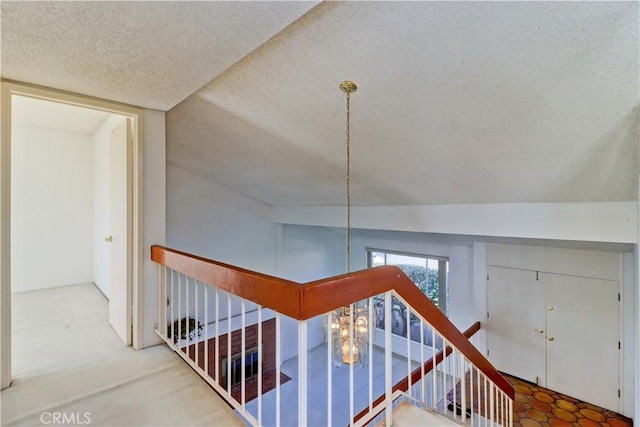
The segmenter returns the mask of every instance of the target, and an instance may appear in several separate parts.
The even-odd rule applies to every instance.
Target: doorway
[[[14,266],[16,277],[24,278],[25,270],[16,261],[20,254],[12,261],[12,252],[25,249],[12,239],[11,231],[25,219],[34,219],[15,216],[13,225],[11,220],[12,204],[17,201],[10,195],[15,189],[11,182],[12,149],[12,140],[15,136],[12,111],[19,112],[22,101],[56,104],[63,109],[81,109],[103,119],[103,125],[112,127],[106,131],[108,158],[103,161],[103,180],[107,175],[109,181],[108,190],[98,194],[107,200],[107,210],[96,210],[98,214],[93,220],[94,233],[90,233],[91,255],[106,254],[106,263],[97,262],[101,266],[108,265],[106,277],[103,270],[101,279],[92,273],[91,282],[101,282],[102,286],[98,286],[110,301],[110,324],[125,344],[130,345],[137,322],[133,318],[137,313],[133,306],[133,294],[137,287],[136,275],[139,246],[138,208],[140,195],[138,188],[140,128],[141,111],[130,107],[39,88],[2,82],[2,173],[1,177],[2,193],[1,237],[2,261],[0,272],[2,279],[0,303],[0,315],[2,358],[2,388],[9,386],[11,367],[10,356],[11,342],[11,290],[15,283],[10,266]],[[84,240],[86,252],[86,227],[53,240],[54,248],[46,252],[52,255],[60,255],[75,250],[75,257],[82,249],[79,241]],[[48,179],[37,180],[44,194],[57,186],[63,185],[70,192],[72,187],[82,187],[81,182],[68,181],[65,185],[50,174]],[[61,285],[61,280],[66,280],[68,285],[78,283],[73,273],[88,275],[86,271],[66,271],[56,281],[48,280],[47,286]],[[55,262],[45,267],[44,275],[39,276],[41,284],[54,276],[51,266],[62,263]],[[64,176],[69,175],[62,165],[57,163],[54,150],[50,159],[45,159],[59,167],[57,175]],[[51,214],[55,209],[40,206],[40,215]],[[66,120],[62,117],[52,119],[59,125]],[[77,122],[79,115],[71,115],[70,122]],[[44,227],[54,229],[57,224],[49,223]],[[36,286],[33,281],[26,280],[26,286]],[[82,169],[84,165],[78,162],[75,169]],[[110,233],[99,231],[99,225]],[[35,233],[37,238],[43,235]]]

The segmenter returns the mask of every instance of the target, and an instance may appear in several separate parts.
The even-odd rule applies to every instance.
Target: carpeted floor
[[[504,375],[506,379],[514,386],[516,393],[513,410],[514,414],[513,423],[514,427],[558,427],[571,426],[594,427],[602,426],[619,427],[629,427],[633,425],[632,420],[614,412],[592,405],[535,385],[516,378]]]
[[[174,353],[166,346],[162,345],[138,351],[123,345],[108,323],[108,302],[92,283],[30,292],[12,294],[13,354],[13,385],[0,393],[0,426],[35,426],[55,423],[52,417],[67,417],[65,424],[88,424],[96,426],[183,426],[244,425],[236,414]]]

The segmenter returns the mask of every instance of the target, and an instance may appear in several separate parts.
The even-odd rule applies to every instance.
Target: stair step
[[[398,406],[393,409],[392,426],[399,427],[412,427],[419,426],[440,427],[451,426],[460,427],[460,424],[442,415],[423,409],[417,407],[403,400]],[[383,419],[375,426],[382,427],[386,425],[386,419]]]

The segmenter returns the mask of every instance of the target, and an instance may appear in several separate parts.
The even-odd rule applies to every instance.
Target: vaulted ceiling
[[[356,205],[389,205],[532,202],[591,202],[638,199],[639,2],[344,2],[304,3],[286,2],[56,2],[30,3],[2,2],[2,77],[58,88],[167,111],[167,162],[272,205],[340,205],[344,203],[345,133],[345,99],[337,84],[349,78],[360,86],[352,98],[352,199]]]

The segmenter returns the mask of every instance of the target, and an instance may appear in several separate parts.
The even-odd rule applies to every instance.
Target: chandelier
[[[328,314],[325,323],[325,337],[331,347],[334,366],[339,366],[357,364],[364,367],[368,361],[368,336],[369,332],[368,317],[369,310],[366,303],[353,303],[347,306],[337,309]],[[350,273],[350,243],[351,221],[350,176],[350,95],[357,90],[357,86],[352,81],[344,81],[340,84],[340,88],[346,95],[346,209],[347,213],[346,230],[346,272]]]

